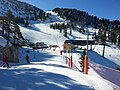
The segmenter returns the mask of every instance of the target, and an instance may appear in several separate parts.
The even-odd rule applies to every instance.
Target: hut
[[[64,43],[63,47],[63,51],[64,50],[70,51],[73,50],[75,46],[73,45],[75,44],[68,43]]]
[[[19,62],[18,57],[18,47],[16,46],[11,46],[7,44],[6,43],[5,47],[2,48],[2,57],[5,55],[9,56],[8,57],[8,61],[11,62]]]

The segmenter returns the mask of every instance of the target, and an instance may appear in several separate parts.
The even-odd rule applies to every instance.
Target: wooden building
[[[9,56],[8,57],[8,61],[11,62],[19,62],[18,57],[18,47],[12,46],[8,46],[10,45],[6,44],[5,47],[2,48],[2,57],[5,55]]]

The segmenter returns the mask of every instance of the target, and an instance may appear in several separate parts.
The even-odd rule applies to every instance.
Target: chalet
[[[75,45],[81,45],[82,46],[87,45],[87,40],[67,40],[63,43],[71,43]],[[95,42],[94,40],[88,40],[88,45],[92,45],[96,43]]]

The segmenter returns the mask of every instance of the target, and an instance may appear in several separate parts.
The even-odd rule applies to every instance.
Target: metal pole
[[[86,54],[88,54],[88,47],[89,35],[89,31],[87,27],[87,49]]]
[[[105,50],[105,42],[103,48],[103,53],[102,57],[104,58]]]
[[[87,27],[87,48],[86,55],[84,57],[84,74],[88,74],[88,45],[89,35],[89,31]]]

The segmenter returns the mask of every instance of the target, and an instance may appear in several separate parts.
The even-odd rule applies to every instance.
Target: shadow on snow
[[[100,55],[97,53],[93,51],[89,51],[88,56],[89,54],[89,59],[94,62],[98,64],[112,68],[116,69],[118,67],[120,67],[120,66],[106,58],[104,58]]]
[[[75,83],[75,81],[68,77],[63,75],[53,73],[49,72],[47,72],[41,69],[31,68],[32,69],[28,68],[29,69],[25,68],[21,68],[19,69],[14,69],[10,70],[10,69],[5,71],[4,69],[0,70],[1,75],[0,78],[1,76],[0,87],[1,85],[0,90],[9,90],[7,89],[12,90],[54,90],[52,89],[57,90],[65,89],[74,90],[72,89],[77,90],[93,90],[93,89],[87,86],[82,85]],[[1,81],[5,80],[4,81],[4,82]]]

